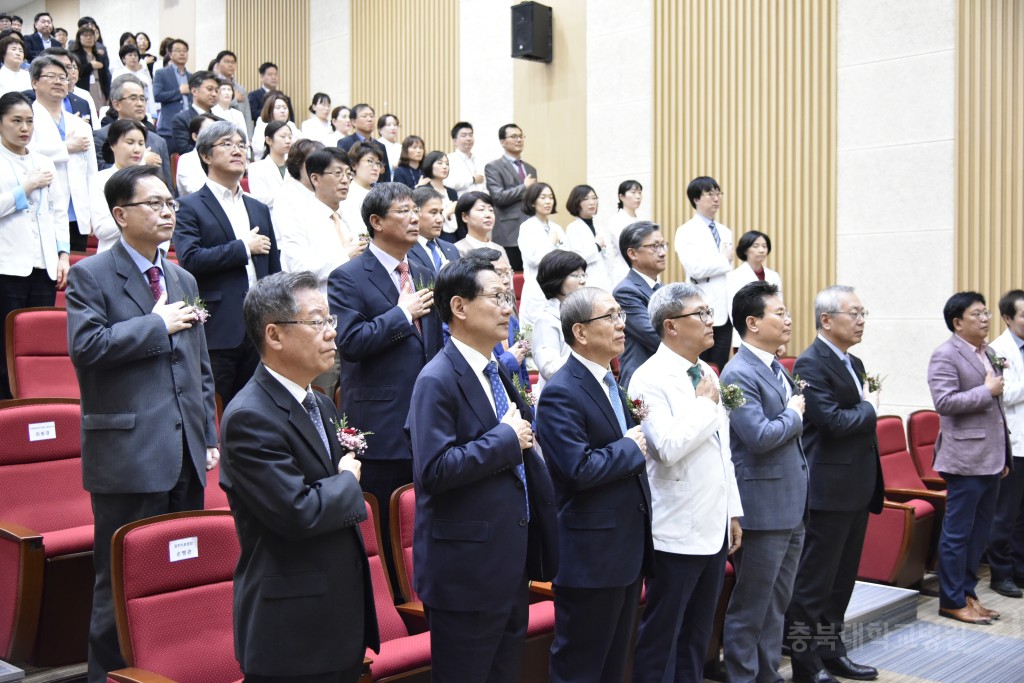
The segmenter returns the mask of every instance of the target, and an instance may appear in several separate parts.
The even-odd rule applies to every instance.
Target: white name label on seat
[[[56,439],[55,421],[49,421],[51,422],[32,423],[28,425],[28,436],[30,442]]]
[[[189,537],[187,538],[173,540],[169,542],[169,561],[173,563],[179,561],[196,558],[199,556],[198,547],[198,537]]]

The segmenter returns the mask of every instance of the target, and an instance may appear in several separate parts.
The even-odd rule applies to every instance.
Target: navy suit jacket
[[[242,305],[249,286],[246,268],[249,259],[244,243],[236,237],[227,216],[209,187],[204,185],[200,190],[181,199],[173,241],[180,264],[196,278],[200,294],[210,314],[210,318],[204,325],[208,345],[211,350],[234,349],[242,343],[245,333]],[[280,255],[275,239],[269,208],[246,194],[243,199],[248,214],[250,228],[260,227],[260,234],[269,236],[272,248],[268,254],[251,256],[258,279],[281,270]]]
[[[534,580],[551,580],[558,562],[553,489],[543,461],[533,449],[521,450],[515,430],[499,422],[481,384],[458,349],[451,342],[422,370],[415,384],[406,429],[412,444],[416,507],[413,553],[416,561],[415,588],[421,600],[430,607],[451,610],[507,610],[525,575]],[[499,374],[508,395],[525,419],[531,419],[530,409],[517,393],[504,369],[499,364]],[[526,467],[530,517],[527,523],[523,485],[513,468],[521,462]]]
[[[392,182],[391,171],[386,148],[378,141],[371,138],[369,142],[378,151],[381,156],[383,166],[377,182]],[[347,154],[357,142],[367,143],[359,138],[355,132],[337,141],[337,146]]]
[[[222,421],[222,451],[221,486],[227,493],[242,551],[234,576],[234,635],[236,658],[247,674],[290,677],[343,670],[362,660],[366,647],[380,650],[369,567],[358,526],[367,517],[360,484],[351,473],[336,470],[341,452],[330,421],[337,416],[330,400],[315,393],[325,432],[332,435],[327,452],[305,408],[260,363],[253,377],[226,409]],[[323,648],[324,634],[345,634]]]
[[[623,436],[605,389],[575,356],[570,355],[566,362],[544,386],[537,409],[536,430],[553,482],[557,498],[560,559],[554,583],[559,586],[578,588],[602,588],[627,586],[649,572],[653,555],[651,523],[651,497],[644,456],[635,442]],[[624,392],[620,391],[627,429],[635,426]]]
[[[417,242],[408,253],[409,260],[416,263],[425,269],[435,272],[434,262],[431,253],[424,246]],[[461,256],[459,250],[450,242],[443,240],[439,237],[434,241],[444,256],[449,262],[457,259]]]
[[[788,409],[784,389],[769,368],[743,344],[739,350],[726,365],[721,374],[721,381],[726,384],[737,384],[744,393],[747,403],[730,411],[730,447],[744,513],[742,524],[743,529],[762,530],[793,530],[806,518],[808,477],[807,466],[800,438],[805,427],[797,412]],[[791,378],[785,373],[791,391],[795,391]]]
[[[170,131],[169,146],[171,153],[184,154],[194,149],[196,143],[192,140],[189,130],[189,125],[192,119],[202,114],[197,113],[194,107],[191,106],[186,109],[181,110],[172,118],[170,126]]]
[[[260,117],[267,92],[260,86],[248,93],[248,98],[253,123]]]
[[[619,378],[621,386],[628,388],[630,379],[634,371],[654,354],[660,344],[660,340],[649,319],[648,306],[653,290],[638,272],[631,268],[627,275],[613,290],[613,295],[619,305],[627,315],[626,323],[624,352],[619,358],[620,373]]]
[[[179,90],[179,86],[175,74],[175,66],[171,63],[169,66],[158,69],[153,73],[153,88],[155,101],[162,105],[158,119],[157,131],[165,140],[170,139],[173,117],[184,109],[182,105],[182,95]],[[190,94],[184,96],[189,106],[191,106],[192,98]],[[191,72],[186,71],[186,81],[191,78]]]
[[[854,512],[867,508],[876,513],[881,512],[883,504],[883,481],[876,432],[877,415],[874,408],[862,398],[861,386],[857,385],[840,359],[819,337],[796,361],[794,372],[808,383],[804,393],[806,404],[802,442],[809,467],[809,505],[812,510],[822,510]],[[864,366],[860,359],[850,354],[854,369],[858,376],[865,374]]]
[[[45,49],[41,36],[36,31],[24,36],[25,50],[25,61],[30,62]],[[60,47],[59,42],[51,35],[51,47]]]
[[[392,278],[369,249],[360,256],[341,265],[328,278],[328,296],[331,313],[338,317],[337,343],[341,353],[340,384],[340,411],[348,417],[350,426],[374,433],[367,437],[368,449],[362,459],[395,460],[411,458],[410,446],[402,429],[408,415],[414,382],[421,369],[443,348],[442,327],[436,308],[421,318],[422,336],[398,306],[399,294]],[[433,272],[425,270],[415,263],[409,263],[413,283],[433,281]]]

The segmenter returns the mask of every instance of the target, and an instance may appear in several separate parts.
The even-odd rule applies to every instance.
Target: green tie
[[[690,377],[694,388],[696,388],[700,381],[702,377],[702,373],[700,367],[697,365],[692,365],[687,371],[688,376]]]

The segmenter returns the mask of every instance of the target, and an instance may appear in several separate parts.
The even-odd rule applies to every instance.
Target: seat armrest
[[[397,605],[396,609],[403,620],[410,634],[416,634],[426,632],[428,628],[425,615],[425,610],[421,601],[413,601]]]
[[[173,680],[155,673],[146,670],[133,667],[130,667],[108,672],[107,677],[108,683],[176,683]]]
[[[4,582],[0,586],[0,594],[5,607],[1,610],[4,616],[10,618],[11,627],[5,642],[0,642],[0,658],[15,664],[24,663],[34,649],[42,602],[45,555],[42,536],[31,529],[11,522],[0,522],[0,577],[4,577]]]
[[[897,501],[919,498],[938,503],[944,506],[946,499],[946,491],[937,491],[926,489],[894,488],[890,488],[886,487],[884,490],[886,497],[890,497]]]
[[[529,587],[531,592],[537,595],[552,599],[554,598],[554,594],[553,587],[551,582],[545,582],[531,581]]]
[[[939,491],[945,491],[947,487],[945,479],[940,478],[926,477],[922,477],[922,480],[930,490]]]

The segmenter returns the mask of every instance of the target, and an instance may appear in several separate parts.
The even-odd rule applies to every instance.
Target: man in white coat
[[[650,410],[642,425],[647,442],[647,471],[651,486],[655,558],[653,575],[647,579],[647,605],[639,626],[633,681],[638,683],[685,680],[700,681],[723,579],[726,557],[740,547],[742,534],[739,518],[743,513],[730,452],[728,420],[714,371],[697,356],[713,345],[713,315],[699,288],[691,283],[672,283],[659,288],[652,296],[648,309],[651,322],[661,341],[657,351],[633,373],[628,389],[631,400],[642,399]]]
[[[60,58],[44,55],[33,61],[30,71],[31,83],[37,97],[33,104],[34,126],[30,149],[47,157],[54,163],[57,182],[64,196],[71,197],[67,212],[69,221],[71,250],[84,251],[90,230],[90,180],[97,170],[92,130],[88,124],[63,109],[63,102],[69,87],[67,66]]]
[[[674,241],[674,247],[690,281],[700,287],[708,304],[714,311],[714,345],[700,355],[701,359],[714,364],[721,371],[728,360],[732,337],[732,326],[729,320],[729,300],[727,292],[727,275],[733,269],[734,245],[732,230],[715,222],[715,217],[720,208],[723,194],[717,182],[712,177],[702,176],[692,179],[687,188],[687,198],[696,212],[692,218],[677,229]]]

